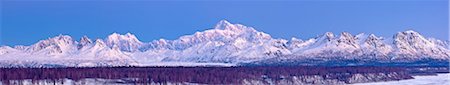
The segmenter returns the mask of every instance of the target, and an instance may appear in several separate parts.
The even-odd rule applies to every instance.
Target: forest
[[[400,72],[405,72],[405,68],[393,67],[324,67],[302,66],[270,67],[271,66],[263,67],[260,66],[256,67],[95,67],[73,68],[0,68],[0,80],[4,83],[8,83],[9,80],[21,80],[25,79],[38,80],[56,80],[65,78],[77,81],[78,80],[88,78],[115,79],[135,78],[128,83],[144,83],[155,82],[159,83],[172,82],[185,82],[207,84],[237,84],[242,82],[242,80],[247,79],[262,80],[267,78],[274,79],[279,79],[288,78],[293,76],[319,75],[333,79],[344,79],[350,77],[351,74],[362,73],[377,73]]]

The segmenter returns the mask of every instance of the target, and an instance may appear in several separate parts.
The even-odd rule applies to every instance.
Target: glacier
[[[149,42],[142,42],[134,35],[130,33],[123,34],[114,33],[103,39],[91,39],[84,35],[80,40],[76,40],[67,35],[60,35],[43,40],[28,46],[21,45],[13,46],[0,46],[0,67],[85,67],[108,66],[229,66],[252,65],[358,65],[447,65],[450,58],[449,41],[445,41],[422,36],[419,32],[408,30],[396,34],[391,38],[380,37],[373,34],[368,34],[362,33],[354,35],[347,32],[343,32],[338,35],[331,32],[327,32],[322,35],[309,39],[303,40],[295,38],[289,39],[283,39],[273,38],[268,34],[258,31],[254,28],[238,24],[234,24],[222,19],[211,29],[189,35],[182,36],[177,39],[173,40],[160,39]]]

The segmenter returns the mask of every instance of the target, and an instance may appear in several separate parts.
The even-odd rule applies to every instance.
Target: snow
[[[361,83],[351,84],[354,85],[450,85],[450,74],[448,73],[444,74],[439,74],[436,76],[414,76],[414,79],[405,80],[395,81],[379,82],[365,83]]]
[[[145,63],[137,65],[138,66],[226,66],[224,67],[236,66],[235,64],[221,63],[202,63],[186,62],[151,62],[149,63]]]
[[[125,51],[130,52],[139,50],[139,48],[143,43],[136,38],[136,36],[130,33],[126,33],[125,35],[121,35],[117,33],[112,33],[114,34],[109,35],[106,40],[106,44],[110,47],[114,46],[118,46],[122,51]]]
[[[94,43],[86,35],[78,41],[73,40],[71,36],[61,35],[55,37],[40,41],[30,46],[24,46],[18,45],[13,48],[6,46],[0,47],[0,61],[4,61],[1,65],[8,65],[30,66],[20,64],[30,64],[39,66],[39,64],[52,64],[66,66],[109,65],[117,66],[132,65],[160,65],[155,63],[178,62],[182,62],[187,64],[175,64],[190,66],[196,63],[213,63],[230,64],[235,65],[239,63],[245,63],[266,60],[281,57],[288,59],[292,57],[316,58],[317,57],[333,58],[356,59],[371,59],[400,60],[404,59],[413,61],[425,58],[438,59],[450,59],[450,51],[446,46],[450,46],[448,41],[443,41],[432,38],[425,38],[417,32],[410,30],[398,33],[392,38],[385,39],[371,34],[367,35],[363,33],[353,35],[347,32],[343,32],[338,35],[328,32],[318,37],[304,40],[293,38],[291,40],[281,39],[274,39],[268,34],[240,24],[233,24],[223,19],[211,29],[195,33],[191,35],[186,35],[174,40],[161,39],[150,42],[142,42],[134,35],[130,33],[123,34],[113,33],[104,39],[95,39]],[[12,63],[14,62],[23,62],[21,63]]]
[[[414,58],[426,56],[433,56],[434,58],[443,59],[448,59],[449,54],[450,56],[450,51],[444,47],[431,42],[431,41],[425,38],[417,32],[411,30],[407,30],[409,31],[401,32],[397,33],[394,37],[394,46],[398,48],[394,53],[400,57],[410,57]]]

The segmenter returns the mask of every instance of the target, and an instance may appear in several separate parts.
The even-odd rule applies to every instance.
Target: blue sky
[[[40,40],[62,34],[73,36],[73,38],[77,40],[84,35],[94,38],[104,38],[113,32],[124,33],[130,32],[134,34],[142,41],[147,42],[161,38],[170,39],[175,39],[183,35],[192,34],[196,32],[211,28],[220,20],[225,19],[233,23],[240,23],[249,26],[255,27],[257,30],[265,32],[271,35],[275,38],[282,38],[289,39],[292,37],[297,37],[303,39],[308,39],[327,32],[333,32],[337,34],[344,31],[356,34],[361,32],[374,34],[385,37],[391,37],[397,32],[411,29],[419,32],[428,37],[433,37],[444,40],[448,40],[449,12],[447,0],[368,0],[359,1],[355,0],[332,1],[322,0],[316,1],[312,0],[302,1],[250,1],[203,1],[199,0],[193,1],[148,1],[138,0],[128,1],[124,0],[114,1],[54,1],[50,0],[32,1],[22,0],[18,1],[6,0],[1,0],[1,14],[0,45],[30,45]]]

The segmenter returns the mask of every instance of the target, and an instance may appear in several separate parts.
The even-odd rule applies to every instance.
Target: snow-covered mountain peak
[[[92,43],[92,41],[89,37],[85,36],[84,36],[80,38],[80,43]]]
[[[58,36],[51,38],[45,39],[47,40],[42,40],[37,43],[32,45],[31,48],[27,49],[27,51],[31,52],[35,52],[40,51],[46,49],[45,53],[51,53],[49,54],[57,53],[61,53],[67,51],[69,51],[74,43],[73,38],[67,35],[58,35]]]
[[[107,37],[108,42],[117,43],[123,41],[129,41],[136,42],[140,42],[136,36],[130,33],[125,33],[127,34],[123,35],[116,33],[114,33],[110,35]]]
[[[144,44],[142,42],[138,40],[138,38],[134,35],[130,33],[125,33],[127,34],[123,35],[116,33],[112,33],[114,34],[109,35],[106,40],[106,44],[110,47],[112,48],[115,44],[116,45],[123,51],[131,52],[134,51],[138,51],[140,46],[140,45]]]
[[[347,32],[341,32],[340,36],[341,34],[341,37],[353,37],[351,33]]]
[[[330,44],[335,41],[335,38],[333,33],[331,32],[325,32],[325,33],[313,39],[310,39],[306,41],[299,46],[298,45],[295,47],[308,47],[306,48],[301,48],[305,50],[306,49],[313,49],[325,47],[330,45],[328,44]]]
[[[12,52],[16,51],[17,50],[13,48],[8,46],[0,46],[0,55],[6,54]]]
[[[369,34],[365,39],[361,39],[359,40],[363,42],[360,42],[362,49],[364,53],[364,56],[371,56],[380,59],[388,59],[387,56],[392,52],[393,48],[389,45],[384,42],[382,37],[379,37],[373,34]]]
[[[136,36],[128,32],[125,34],[125,36],[130,37],[136,38]]]
[[[407,30],[402,33],[411,34],[419,34],[419,33],[413,30]]]
[[[440,56],[436,58],[448,58],[450,54],[450,51],[444,47],[442,47],[442,46],[432,42],[425,38],[417,32],[410,30],[406,31],[397,33],[394,37],[394,42],[393,42],[398,49],[397,50],[397,54],[401,56],[415,56],[411,58],[419,58],[423,56]]]
[[[368,38],[376,38],[378,37],[374,34],[369,34]]]
[[[359,48],[359,45],[358,45],[355,37],[349,33],[347,32],[342,32],[339,38],[338,42],[343,44],[348,45],[355,48]]]
[[[253,32],[257,32],[254,28],[242,25],[243,24],[233,24],[225,20],[222,20],[218,22],[214,28],[214,29],[219,30],[230,31],[238,33]]]
[[[367,39],[369,35],[368,35],[365,33],[360,33],[354,36],[358,43],[360,44],[364,43]]]
[[[396,39],[400,38],[413,39],[419,39],[426,40],[421,34],[415,31],[411,30],[408,30],[403,32],[399,32],[393,37]]]
[[[355,37],[360,38],[367,37],[367,34],[365,33],[357,33],[359,34],[355,35]]]
[[[218,22],[214,28],[217,29],[222,29],[222,30],[230,27],[234,25],[232,24],[226,20],[222,20]]]
[[[449,45],[450,47],[450,41],[444,41],[433,38],[429,38],[428,40],[432,43],[433,43],[440,46],[444,47],[448,49],[450,48]]]
[[[365,43],[367,43],[373,45],[378,44],[383,42],[381,37],[377,37],[377,36],[373,34],[369,34],[366,40],[365,39]]]
[[[92,43],[92,41],[89,37],[85,36],[84,36],[80,38],[80,43]]]
[[[332,39],[330,38],[334,38],[334,34],[331,32],[327,32],[323,35],[325,36],[327,36],[325,37]]]
[[[291,41],[296,42],[303,42],[303,40],[293,37],[292,36]]]
[[[93,43],[91,39],[90,40],[87,36],[83,36],[80,40],[78,44],[77,48],[80,49],[84,47]]]
[[[335,35],[331,32],[327,32],[323,34],[323,35],[318,38],[318,40],[323,40],[330,41],[334,39],[335,37]]]
[[[245,26],[240,24],[232,24],[229,22],[225,20],[221,20],[215,27],[215,29],[211,29],[200,32],[197,32],[192,35],[188,35],[180,37],[178,40],[178,41],[186,43],[198,42],[211,41],[217,41],[215,40],[223,41],[227,41],[225,42],[232,41],[238,38],[243,38],[249,41],[253,41],[259,39],[263,39],[268,40],[266,39],[271,39],[271,36],[265,33],[257,31],[254,28]]]
[[[49,40],[57,43],[64,44],[62,43],[68,44],[72,44],[73,42],[73,40],[71,36],[65,35],[59,34],[61,35],[59,35],[55,37],[47,39]]]
[[[426,45],[431,43],[419,33],[411,30],[407,30],[409,31],[399,32],[394,36],[394,43],[396,43],[398,45],[420,45],[418,44]]]
[[[106,43],[102,40],[101,39],[97,39],[96,38],[95,43],[93,47],[94,48],[103,48],[107,47]]]
[[[369,42],[378,41],[382,42],[380,40],[383,38],[379,37],[378,37],[374,34],[369,34],[366,40],[364,41]]]
[[[355,40],[355,37],[351,34],[347,32],[342,32],[340,35],[339,39],[342,40]]]
[[[303,40],[292,37],[289,41],[284,39],[273,39],[270,35],[250,27],[239,24],[234,24],[222,19],[213,29],[197,32],[191,35],[186,35],[174,40],[159,39],[148,43],[144,43],[138,40],[136,36],[130,33],[123,34],[113,33],[104,39],[97,39],[93,41],[86,36],[82,37],[79,42],[75,42],[70,36],[65,35],[61,35],[41,41],[35,44],[28,46],[0,47],[0,56],[2,60],[13,59],[18,59],[18,61],[27,62],[22,60],[24,56],[33,62],[29,65],[42,65],[33,63],[43,61],[41,60],[53,59],[53,61],[45,62],[50,64],[70,66],[85,65],[99,66],[104,65],[121,65],[125,66],[134,63],[133,65],[144,65],[154,63],[169,62],[210,63],[225,63],[230,64],[247,63],[256,61],[273,60],[274,63],[283,62],[283,59],[297,61],[303,59],[309,59],[331,61],[342,59],[379,61],[379,59],[386,60],[385,62],[391,62],[395,60],[409,60],[413,62],[422,58],[441,59],[450,59],[450,52],[446,46],[449,46],[449,42],[430,38],[425,39],[420,33],[410,30],[398,33],[392,38],[384,39],[373,34],[366,34],[362,33],[354,35],[347,32],[343,32],[338,35],[328,32],[313,38]]]

